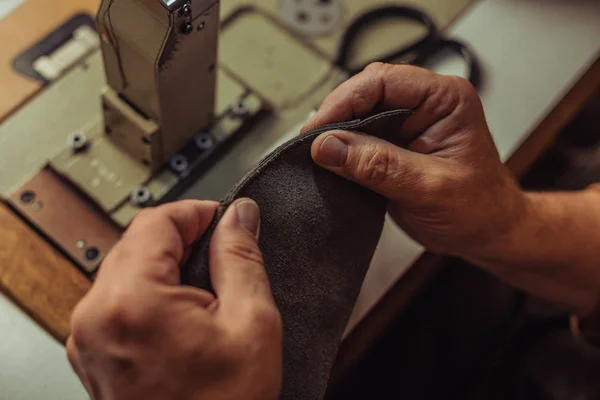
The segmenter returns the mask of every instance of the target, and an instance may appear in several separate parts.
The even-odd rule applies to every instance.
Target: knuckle
[[[253,265],[263,265],[264,263],[263,257],[256,243],[244,240],[245,241],[241,241],[232,241],[228,242],[225,248],[226,253],[240,260]]]
[[[350,102],[355,114],[361,115],[370,112],[379,101],[383,91],[385,77],[391,66],[391,65],[378,62],[379,63],[373,63],[365,68],[366,80],[369,84],[359,84],[354,86],[351,91],[350,98]]]
[[[359,114],[363,113],[368,112],[377,101],[376,97],[377,93],[369,90],[365,90],[365,88],[360,86],[352,88],[351,97],[351,102],[352,108],[355,112]]]
[[[137,213],[132,222],[132,224],[138,224],[151,220],[155,219],[158,213],[157,208],[153,207],[147,207],[149,208],[144,208],[144,209]]]
[[[94,331],[93,321],[90,317],[92,314],[86,309],[86,304],[83,300],[75,308],[72,314],[70,324],[71,334],[72,352],[74,347],[86,347],[89,342],[90,334]]]
[[[461,96],[456,84],[453,81],[454,77],[438,76],[437,82],[431,85],[428,90],[428,94],[422,108],[426,111],[432,114],[442,116],[446,116],[452,113],[459,105]]]
[[[455,89],[463,98],[475,98],[479,96],[475,88],[471,83],[471,82],[464,78],[457,76],[453,76],[449,77],[452,82]]]
[[[66,349],[67,357],[71,365],[74,366],[77,364],[77,351],[76,344],[72,336],[70,336],[67,341],[66,345]]]
[[[137,335],[148,330],[153,321],[153,313],[147,299],[136,297],[133,292],[122,284],[116,284],[111,287],[109,292],[101,294],[102,299],[98,300],[99,293],[94,294],[95,298],[88,299],[85,303],[81,303],[75,310],[72,317],[72,336],[76,343],[86,343],[89,338],[96,336],[99,332],[120,339]]]
[[[383,70],[387,67],[387,64],[386,64],[382,62],[373,62],[369,64],[368,64],[364,71],[367,71],[377,73]]]
[[[374,146],[372,149],[361,152],[358,162],[358,174],[357,178],[362,181],[367,181],[375,185],[383,183],[395,174],[395,170],[397,167],[397,161],[396,156],[392,154],[390,150],[385,148]]]

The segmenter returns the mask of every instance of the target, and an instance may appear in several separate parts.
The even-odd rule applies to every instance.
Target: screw
[[[83,240],[80,240],[76,242],[76,246],[78,249],[82,249],[85,248],[86,244],[87,243]]]
[[[26,191],[21,194],[20,199],[23,204],[28,205],[32,203],[35,199],[35,193],[31,191]]]
[[[85,252],[85,256],[86,260],[90,261],[94,261],[95,260],[99,257],[100,253],[100,252],[97,248],[93,247],[89,247]]]
[[[186,35],[191,33],[193,31],[193,27],[192,23],[188,22],[185,23],[181,25],[181,32]]]
[[[173,156],[170,161],[170,165],[173,170],[179,173],[183,173],[187,170],[189,165],[188,161],[186,157],[178,154],[178,155]]]
[[[70,146],[74,153],[78,153],[87,149],[88,145],[88,141],[85,135],[79,133],[75,133],[70,135],[67,139],[67,144]]]
[[[231,111],[233,115],[239,118],[244,118],[248,115],[249,111],[244,101],[240,100],[232,105],[231,107]]]
[[[190,4],[185,4],[180,10],[179,14],[181,18],[186,18],[190,16],[192,12],[192,8],[191,8]]]
[[[205,24],[206,23],[202,22],[198,25],[198,29],[197,27],[198,31],[199,31],[205,28]]]
[[[208,133],[201,133],[194,139],[196,147],[201,150],[209,150],[213,147],[214,143],[214,140],[212,136]]]
[[[135,206],[140,207],[145,207],[149,206],[153,199],[152,195],[150,191],[147,187],[143,186],[139,186],[133,190],[131,194],[131,201]]]

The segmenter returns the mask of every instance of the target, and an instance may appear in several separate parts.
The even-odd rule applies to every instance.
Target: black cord
[[[352,76],[360,72],[369,64],[376,61],[383,62],[389,62],[401,60],[410,64],[422,66],[428,59],[443,49],[449,49],[458,53],[469,66],[469,79],[476,88],[481,82],[481,69],[475,54],[464,44],[458,41],[442,38],[433,20],[424,12],[413,7],[394,5],[389,5],[376,8],[363,14],[351,23],[342,37],[334,64]],[[350,52],[357,39],[365,28],[386,19],[404,19],[416,22],[424,26],[427,32],[423,37],[408,45],[391,53],[378,58],[356,68],[352,68],[348,65]]]
[[[473,51],[464,43],[456,40],[450,39],[440,38],[428,49],[423,48],[419,55],[414,60],[412,64],[420,66],[424,65],[431,57],[443,50],[450,50],[458,54],[463,59],[467,66],[468,70],[468,80],[477,88],[481,87],[482,79],[482,72],[479,61]]]
[[[336,66],[353,75],[363,70],[369,63],[358,68],[352,69],[348,66],[349,58],[349,54],[356,40],[365,28],[386,19],[406,19],[417,22],[427,28],[427,33],[424,37],[409,45],[392,53],[373,61],[389,62],[405,56],[436,40],[438,31],[436,26],[432,19],[425,13],[415,8],[403,6],[390,5],[376,8],[365,13],[358,17],[347,29],[342,37],[335,62]]]

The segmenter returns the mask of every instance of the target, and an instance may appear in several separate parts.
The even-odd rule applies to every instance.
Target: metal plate
[[[52,168],[68,179],[91,198],[106,212],[111,212],[128,199],[130,194],[135,187],[150,179],[150,170],[135,160],[108,139],[97,135],[94,138],[91,134],[92,138],[88,148],[84,151],[75,153],[70,149],[65,149],[51,161]]]
[[[169,170],[164,170],[145,184],[142,186],[148,189],[153,199],[160,199],[169,193],[179,182],[178,177]],[[138,212],[144,209],[134,204],[130,201],[128,201],[111,214],[112,220],[120,226],[126,228],[130,223]]]
[[[332,70],[329,61],[302,43],[270,17],[259,12],[251,10],[246,10],[238,14],[226,23],[221,33],[220,60],[222,67],[268,101],[272,107],[278,109],[291,107],[296,105],[320,84]]]
[[[231,106],[227,108],[226,113],[209,132],[202,133],[197,137],[200,141],[194,141],[187,146],[173,158],[179,157],[185,161],[185,167],[181,170],[167,169],[143,185],[152,193],[153,201],[159,203],[166,200],[172,200],[181,192],[189,187],[198,176],[207,171],[228,147],[238,134],[255,121],[254,120],[263,110],[263,102],[255,95],[249,94],[238,100],[243,106],[245,112],[243,117],[235,115],[231,110]],[[111,214],[113,221],[125,228],[142,208],[128,201]],[[169,193],[172,189],[174,193]]]
[[[113,225],[99,212],[94,209],[80,196],[49,169],[43,169],[28,182],[13,193],[10,197],[10,203],[32,224],[40,230],[52,241],[89,273],[95,271],[102,259],[120,238],[120,231]]]
[[[0,197],[6,197],[14,190],[39,171],[46,162],[66,147],[66,141],[70,134],[88,130],[96,126],[101,126],[100,90],[105,82],[103,74],[101,57],[98,51],[85,60],[86,61],[49,86],[0,125]]]
[[[286,24],[300,34],[311,37],[315,37],[332,34],[342,21],[344,10],[343,5],[341,0],[331,0],[327,1],[319,0],[281,0],[280,16]]]
[[[236,141],[226,155],[225,155],[202,176],[190,185],[182,197],[200,199],[219,200],[242,178],[261,160],[267,150],[272,149],[276,144],[280,143],[283,137],[294,127],[300,127],[299,123],[307,120],[311,113],[315,111],[324,98],[337,86],[341,83],[345,75],[338,70],[333,70],[324,82],[298,105],[288,109],[274,112],[259,119],[243,137]],[[299,135],[299,128],[295,131]]]

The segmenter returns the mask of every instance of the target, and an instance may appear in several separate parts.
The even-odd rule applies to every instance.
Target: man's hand
[[[230,207],[216,229],[210,248],[211,279],[217,296],[189,287],[180,286],[180,266],[189,248],[205,231],[212,220],[217,204],[211,202],[189,201],[171,204],[144,211],[136,218],[122,240],[106,258],[94,286],[77,307],[72,318],[72,334],[67,343],[68,356],[75,370],[93,399],[211,399],[278,399],[282,377],[282,332],[280,315],[274,303],[257,241],[260,227],[259,207],[252,200],[242,199]]]
[[[527,200],[501,161],[488,128],[481,103],[475,89],[464,79],[439,75],[420,68],[404,65],[394,66],[377,63],[370,66],[363,72],[344,83],[325,100],[317,114],[305,125],[304,132],[326,124],[367,116],[377,109],[411,109],[416,111],[397,132],[397,138],[387,138],[396,143],[410,143],[405,149],[387,141],[359,133],[338,131],[324,133],[313,142],[312,152],[315,162],[333,172],[382,194],[391,200],[390,212],[400,226],[415,239],[432,251],[460,256],[482,248],[508,234],[518,225],[527,207]]]

